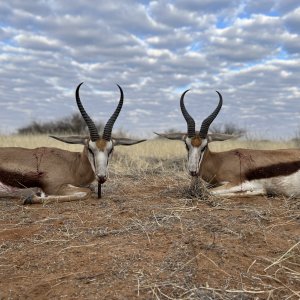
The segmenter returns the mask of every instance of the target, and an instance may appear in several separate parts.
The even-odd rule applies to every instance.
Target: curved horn
[[[104,128],[103,134],[102,138],[107,141],[109,141],[111,138],[112,129],[115,122],[122,108],[123,102],[124,97],[122,88],[117,84],[118,87],[120,91],[120,98],[119,103],[116,109],[106,124]]]
[[[79,84],[76,90],[76,100],[78,108],[81,114],[89,129],[90,135],[91,140],[94,141],[98,140],[100,138],[98,132],[98,131],[94,123],[87,113],[86,112],[81,102],[79,95],[79,90],[83,82]]]
[[[219,97],[219,101],[218,105],[211,115],[208,116],[202,123],[199,135],[200,135],[201,138],[206,138],[210,124],[211,124],[218,114],[222,106],[223,102],[222,96],[217,90],[216,92],[218,93]]]
[[[185,94],[190,90],[186,90],[182,95],[180,99],[180,107],[183,115],[187,123],[188,137],[192,137],[196,135],[195,128],[195,123],[194,119],[190,116],[185,107],[184,102],[184,98]]]

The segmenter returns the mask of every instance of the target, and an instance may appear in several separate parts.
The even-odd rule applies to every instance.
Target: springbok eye
[[[94,157],[94,155],[93,151],[89,148],[88,149],[89,153],[93,155]]]
[[[185,146],[187,151],[189,151],[189,149],[187,143],[185,141]]]

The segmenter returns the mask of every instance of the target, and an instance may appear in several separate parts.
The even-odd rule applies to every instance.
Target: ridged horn
[[[107,122],[104,128],[103,134],[102,138],[107,141],[111,140],[111,135],[113,127],[114,124],[122,108],[124,96],[122,88],[117,84],[118,87],[120,91],[120,99],[118,105],[116,109],[110,118]]]
[[[213,110],[212,114],[207,117],[202,123],[199,135],[200,135],[201,138],[206,138],[210,125],[216,117],[218,114],[222,106],[223,102],[222,96],[217,90],[216,92],[218,93],[219,97],[219,101],[218,105],[214,111]]]
[[[195,128],[195,123],[194,119],[190,116],[185,107],[184,100],[184,98],[185,94],[190,90],[186,90],[181,96],[180,101],[180,105],[181,111],[187,123],[188,138],[189,137],[193,137],[196,135]]]
[[[83,82],[79,84],[76,90],[76,102],[79,110],[85,122],[88,127],[90,133],[90,137],[92,141],[95,141],[99,139],[100,138],[98,132],[98,131],[94,123],[87,113],[86,112],[81,102],[79,95],[79,90]]]

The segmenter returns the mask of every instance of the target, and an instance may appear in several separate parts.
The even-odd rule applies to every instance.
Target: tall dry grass
[[[73,145],[60,142],[52,138],[51,138],[47,135],[1,135],[0,138],[0,147],[21,147],[33,149],[39,147],[54,147],[64,149],[70,151],[81,151],[83,146],[79,145]]]

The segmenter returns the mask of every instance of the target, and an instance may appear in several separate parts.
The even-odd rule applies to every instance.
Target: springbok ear
[[[185,140],[183,139],[187,136],[186,135],[185,133],[176,133],[162,134],[154,132],[157,135],[161,137],[162,137],[172,140]]]
[[[79,144],[86,145],[88,140],[88,138],[86,135],[85,137],[81,136],[70,136],[62,137],[52,136],[52,135],[48,137],[50,137],[65,143],[74,144]]]
[[[208,133],[207,138],[208,142],[219,141],[224,141],[229,139],[238,138],[242,135],[221,134],[223,133]]]
[[[141,140],[137,140],[126,138],[112,138],[114,146],[122,145],[129,146],[133,145],[146,141],[146,139]]]

